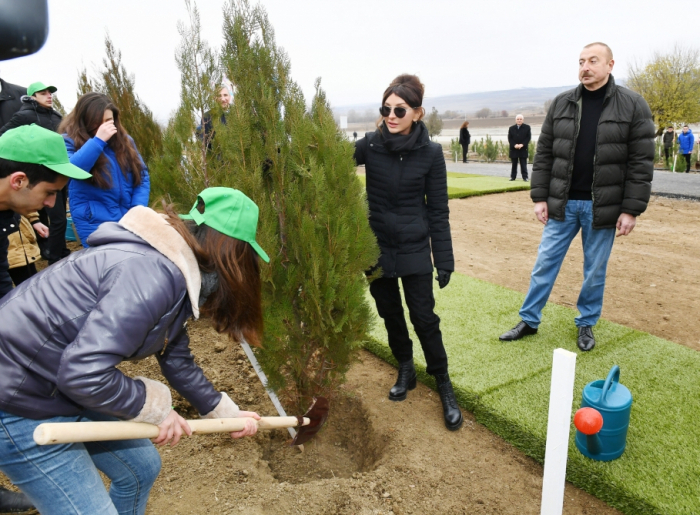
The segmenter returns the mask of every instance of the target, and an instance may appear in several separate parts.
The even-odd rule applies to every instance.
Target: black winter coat
[[[663,140],[664,148],[671,148],[676,140],[675,131],[670,132],[666,131],[664,131],[663,136]]]
[[[655,127],[648,104],[641,96],[630,90],[616,85],[611,74],[598,126],[592,190],[593,210],[593,227],[597,229],[615,227],[620,214],[625,213],[636,216],[645,211],[650,196],[655,148]],[[554,99],[544,121],[538,141],[531,180],[531,197],[534,202],[547,201],[549,217],[563,222],[565,209],[572,180],[574,155],[580,123],[581,107],[581,85],[575,88],[559,95]]]
[[[5,82],[4,80],[0,79],[0,127],[4,126],[11,118],[22,106],[21,97],[27,94],[26,88]]]
[[[22,106],[11,118],[7,123],[0,127],[0,136],[7,131],[21,126],[35,124],[52,131],[56,133],[62,120],[62,115],[53,109],[41,106],[33,97],[25,96],[22,99]]]
[[[511,159],[514,158],[528,157],[528,146],[531,140],[531,129],[529,125],[523,123],[518,130],[517,124],[510,127],[508,133],[508,138],[510,149],[509,155]],[[518,149],[513,148],[517,144],[523,144],[523,148]]]
[[[19,230],[19,216],[10,210],[0,211],[0,299],[12,290],[13,286],[12,280],[9,274],[8,251],[9,241],[7,236]]]
[[[454,271],[454,258],[450,231],[446,168],[441,144],[431,142],[422,121],[423,132],[410,151],[401,154],[391,153],[386,149],[378,132],[366,133],[365,137],[357,141],[355,147],[355,159],[358,165],[366,165],[366,188],[370,214],[369,220],[381,250],[378,266],[382,268],[384,277],[390,278],[432,273],[431,246],[435,269]]]
[[[470,143],[470,134],[467,128],[461,128],[460,130],[459,137],[459,141],[460,145],[464,146],[468,146]]]
[[[90,248],[73,254],[24,282],[0,301],[0,410],[31,419],[76,415],[87,408],[123,419],[134,419],[145,406],[147,391],[143,382],[129,378],[114,367],[124,360],[139,360],[155,354],[164,377],[202,414],[210,413],[222,398],[196,364],[190,351],[185,322],[194,313],[184,271],[171,260],[184,254],[167,257],[141,238],[124,227],[120,224],[109,222],[102,225],[89,239]],[[187,245],[174,230],[164,236],[163,249],[177,249]],[[167,227],[158,215],[151,212],[158,219],[153,230],[149,225],[144,233],[154,233]],[[144,223],[150,210],[141,207],[142,212],[133,217]]]

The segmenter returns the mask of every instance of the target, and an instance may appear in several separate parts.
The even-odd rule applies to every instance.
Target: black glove
[[[447,286],[450,280],[451,275],[451,271],[437,269],[437,276],[436,281],[438,282],[440,289],[442,289],[446,286]]]

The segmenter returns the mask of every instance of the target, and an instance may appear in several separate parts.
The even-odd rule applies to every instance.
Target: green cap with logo
[[[193,220],[199,225],[204,224],[226,235],[249,243],[257,253],[264,261],[269,263],[269,257],[255,240],[259,213],[259,208],[252,200],[239,190],[223,187],[212,187],[204,190],[199,194],[197,200],[188,215],[180,215],[181,219]],[[204,213],[200,213],[197,207],[200,200],[205,204]]]
[[[40,91],[47,90],[47,88],[51,94],[57,91],[57,88],[53,86],[47,86],[43,84],[45,83],[39,82],[35,82],[30,85],[27,89],[27,95],[31,96]]]
[[[0,158],[19,162],[37,164],[42,165],[62,175],[75,179],[90,179],[91,174],[70,163],[63,137],[55,132],[43,128],[35,124],[31,124],[9,130],[0,137]]]

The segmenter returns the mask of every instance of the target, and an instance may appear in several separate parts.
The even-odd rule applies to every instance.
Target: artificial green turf
[[[528,182],[517,181],[513,183],[504,177],[498,177],[470,174],[464,174],[452,172],[448,172],[448,196],[450,199],[512,191],[529,190],[530,186]],[[366,177],[360,174],[358,177],[364,182]]]
[[[629,388],[634,398],[626,450],[621,458],[607,463],[590,460],[579,453],[574,444],[575,428],[571,429],[567,479],[627,514],[698,514],[700,510],[700,434],[696,420],[700,411],[700,353],[654,336],[603,320],[594,328],[598,346],[592,351],[583,354],[576,346],[575,310],[547,303],[538,334],[516,342],[500,342],[497,337],[519,322],[518,312],[524,296],[520,293],[459,274],[453,274],[449,286],[443,290],[435,289],[436,305],[449,358],[450,375],[460,404],[475,414],[476,419],[541,463],[544,457],[553,349],[560,347],[577,353],[576,380],[572,413],[580,407],[582,388],[590,381],[604,378],[615,363],[621,367],[620,382]],[[395,363],[386,344],[386,333],[380,319],[372,331],[372,339],[366,346],[381,357]],[[422,380],[434,387],[433,379],[425,374],[425,362],[417,339],[412,331],[415,359]]]

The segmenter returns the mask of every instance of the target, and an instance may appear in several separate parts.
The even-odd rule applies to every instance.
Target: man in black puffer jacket
[[[579,349],[589,351],[596,345],[592,330],[601,315],[607,265],[615,236],[627,235],[633,230],[638,216],[645,211],[650,196],[653,171],[655,128],[649,106],[641,96],[625,88],[616,85],[611,74],[614,63],[611,49],[603,43],[594,43],[584,47],[579,60],[579,76],[581,85],[556,97],[547,113],[538,142],[531,184],[531,197],[535,204],[535,215],[545,226],[528,293],[520,311],[521,321],[515,328],[500,336],[501,340],[512,341],[537,332],[543,310],[570,244],[580,229],[582,233],[584,256],[584,279],[577,305],[580,315],[576,319]]]

